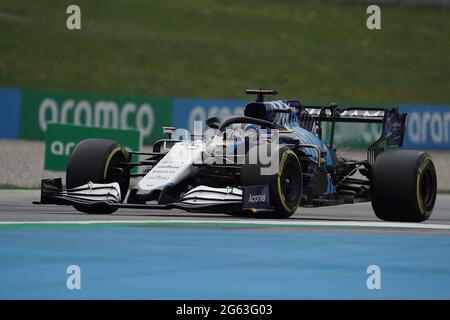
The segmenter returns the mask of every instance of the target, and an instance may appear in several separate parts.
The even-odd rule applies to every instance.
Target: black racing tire
[[[435,168],[431,158],[429,154],[422,151],[399,149],[382,152],[377,158],[372,169],[372,207],[377,217],[386,221],[417,222],[421,222],[427,220],[430,216],[434,207],[437,191],[437,178]]]
[[[85,184],[89,182],[100,183],[107,183],[118,182],[120,186],[121,196],[122,203],[127,193],[130,181],[130,174],[129,170],[124,169],[120,175],[110,168],[118,167],[120,163],[128,162],[130,159],[130,154],[118,142],[105,139],[87,139],[80,142],[75,148],[69,160],[66,172],[66,185],[68,189],[77,187]],[[82,212],[92,214],[110,214],[116,211],[117,209],[99,206],[92,207],[86,206],[74,205],[75,209]]]
[[[260,170],[262,166],[258,164],[246,164],[242,166],[241,175],[241,183],[243,186],[258,185],[269,185],[271,203],[274,208],[274,212],[269,214],[264,214],[263,217],[272,218],[287,218],[295,213],[300,204],[303,189],[302,170],[300,162],[297,156],[293,150],[286,146],[284,146],[279,149],[278,157],[279,155],[279,165],[276,169],[276,173],[272,175],[262,175]]]

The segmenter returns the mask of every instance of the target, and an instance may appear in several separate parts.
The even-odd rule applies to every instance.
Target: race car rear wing
[[[286,100],[282,102],[287,104],[294,109],[296,113],[300,110],[300,115],[309,117],[315,120],[333,122],[351,122],[374,123],[383,123],[386,110],[393,109],[397,108],[385,107],[373,108],[354,106],[346,107],[340,110],[334,102],[329,105],[304,105],[298,100]],[[245,94],[255,94],[257,95],[255,103],[249,103],[245,108],[255,107],[259,110],[248,110],[249,113],[259,113],[259,116],[244,114],[247,116],[267,119],[267,107],[264,100],[266,95],[277,95],[277,91],[269,89],[247,89]],[[276,104],[270,106],[273,111],[277,113],[286,113],[293,112],[292,108],[287,108]],[[266,111],[261,115],[261,111]]]
[[[303,106],[303,110],[307,111],[307,115],[313,119],[326,122],[349,122],[372,123],[381,123],[383,122],[386,110],[396,108],[380,108],[348,107],[344,109],[339,109],[336,104],[331,104],[328,106]]]
[[[358,123],[377,123],[382,124],[382,130],[381,135],[378,140],[373,143],[368,149],[368,160],[373,163],[379,153],[384,150],[380,146],[384,140],[389,147],[402,147],[405,132],[407,113],[398,113],[398,108],[394,107],[376,108],[354,107],[348,107],[344,109],[339,109],[335,103],[328,106],[302,106],[298,116],[302,126],[307,129],[312,128],[312,122],[318,123],[319,130],[318,131],[319,137],[322,138],[322,131],[321,122],[331,122],[332,126],[330,140],[330,147],[333,148],[335,127],[335,123],[339,122]]]

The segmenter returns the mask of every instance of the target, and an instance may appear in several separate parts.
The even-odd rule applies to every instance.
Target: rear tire
[[[120,163],[128,162],[130,158],[129,153],[118,142],[105,139],[87,139],[82,141],[77,145],[70,158],[66,172],[66,185],[68,189],[78,187],[89,182],[100,183],[107,183],[118,182],[120,186],[121,196],[122,203],[128,190],[130,179],[130,175],[129,171],[124,169],[120,175],[117,171],[111,168],[118,167]],[[109,214],[118,210],[108,207],[93,207],[73,205],[79,211],[92,214]]]
[[[435,168],[429,154],[421,151],[400,149],[396,150],[392,150],[381,153],[377,158],[374,165],[372,175],[373,182],[372,187],[372,207],[377,217],[383,220],[390,221],[415,222],[421,222],[426,220],[430,217],[435,203],[437,190],[437,178]]]

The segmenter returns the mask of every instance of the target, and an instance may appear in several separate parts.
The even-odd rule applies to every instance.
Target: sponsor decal
[[[253,208],[258,209],[265,209],[269,208],[270,204],[269,193],[269,187],[266,185],[258,185],[254,186],[243,186],[243,209],[249,209]]]
[[[374,117],[383,117],[384,113],[383,111],[360,110],[343,110],[340,114],[342,115],[340,116],[357,117],[365,117],[369,118]],[[307,110],[309,114],[314,115],[319,115],[320,113],[320,109],[305,108],[305,110]],[[325,113],[329,116],[331,115],[331,110],[327,109]],[[366,107],[369,108],[371,107]]]
[[[266,202],[266,195],[264,194],[251,194],[251,192],[248,196],[248,203],[259,203]]]

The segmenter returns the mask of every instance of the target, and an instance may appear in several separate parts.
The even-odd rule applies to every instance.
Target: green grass
[[[450,103],[450,7],[382,5],[382,31],[370,31],[366,29],[366,6],[359,4],[338,4],[310,1],[222,0],[173,0],[155,1],[133,0],[78,0],[82,13],[82,31],[68,31],[65,26],[66,8],[72,1],[39,0],[1,0],[0,8],[0,86],[39,89],[44,89],[171,97],[243,98],[243,88],[256,87],[276,88],[285,97],[300,97],[306,101],[323,102],[396,103],[407,102]]]

